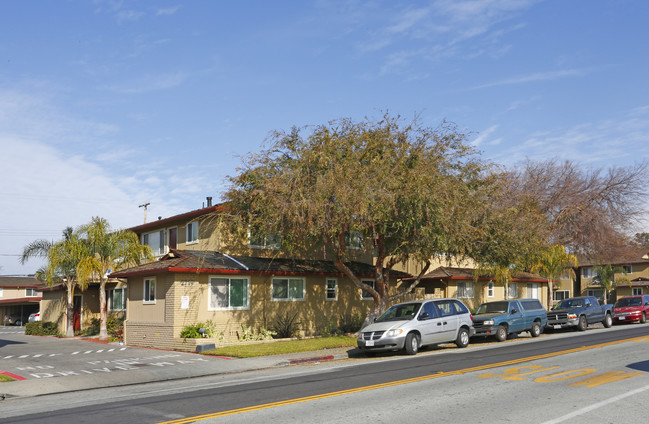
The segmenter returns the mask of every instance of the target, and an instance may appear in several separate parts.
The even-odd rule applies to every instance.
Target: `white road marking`
[[[603,401],[595,403],[579,410],[575,411],[571,413],[543,423],[541,424],[553,424],[562,422],[571,419],[607,405],[618,401],[627,397],[632,396],[645,391],[649,389],[649,385],[615,396]]]

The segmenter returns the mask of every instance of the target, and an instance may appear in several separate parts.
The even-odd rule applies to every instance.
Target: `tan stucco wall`
[[[225,340],[237,340],[237,334],[241,332],[242,326],[249,327],[270,329],[280,314],[287,313],[292,315],[296,313],[302,336],[309,336],[321,333],[329,321],[357,315],[364,317],[372,304],[372,300],[362,300],[360,291],[349,279],[338,277],[338,300],[325,300],[325,279],[336,277],[316,276],[302,277],[305,281],[305,300],[279,301],[271,300],[271,275],[236,275],[237,278],[245,277],[250,281],[249,308],[240,310],[224,310],[210,311],[208,303],[209,291],[209,275],[198,274],[172,274],[156,277],[156,305],[142,305],[143,279],[151,277],[135,277],[130,279],[128,308],[125,335],[125,344],[163,348],[177,348],[180,333],[185,326],[192,325],[210,320],[216,324],[216,330],[224,332]],[[181,308],[183,295],[189,298],[189,306],[186,310]]]
[[[66,299],[65,291],[45,291],[43,294],[40,306],[41,308],[40,312],[42,321],[47,322],[52,322],[56,323],[61,333],[65,335],[65,321]]]

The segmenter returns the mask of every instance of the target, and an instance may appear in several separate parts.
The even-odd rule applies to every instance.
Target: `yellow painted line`
[[[377,389],[430,380],[442,377],[456,375],[461,375],[466,373],[522,363],[535,360],[542,359],[599,348],[605,347],[632,341],[635,342],[647,339],[647,335],[633,338],[603,343],[595,345],[576,348],[506,361],[453,371],[445,372],[390,382],[316,395],[292,399],[236,409],[162,422],[157,424],[182,424],[191,423],[200,420],[215,418],[277,407],[282,406],[329,398],[344,395],[358,393]]]

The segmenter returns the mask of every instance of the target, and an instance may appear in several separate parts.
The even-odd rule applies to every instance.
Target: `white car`
[[[357,342],[358,348],[367,353],[404,349],[407,354],[415,355],[422,346],[453,342],[459,347],[466,347],[474,331],[471,313],[463,303],[456,299],[437,299],[403,303],[392,306],[373,323],[362,329]]]
[[[29,315],[28,322],[32,322],[41,321],[41,319],[40,312],[36,312]]]

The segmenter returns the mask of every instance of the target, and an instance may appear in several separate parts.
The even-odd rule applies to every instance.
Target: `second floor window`
[[[36,290],[33,288],[26,288],[26,297],[36,297],[37,295]]]
[[[198,221],[195,221],[188,224],[187,223],[186,232],[186,244],[191,244],[198,243]]]
[[[581,269],[582,278],[593,278],[595,277],[595,273],[593,268],[591,267],[585,267]]]
[[[165,231],[163,230],[142,234],[142,244],[150,247],[154,256],[161,256],[165,254]]]
[[[346,248],[351,249],[359,250],[363,248],[363,239],[362,234],[358,231],[350,231],[345,234],[345,244]]]
[[[281,245],[282,239],[280,234],[276,233],[267,235],[262,234],[259,230],[250,228],[248,236],[249,236],[248,245],[253,248],[280,249]]]
[[[622,267],[624,271],[624,273],[629,274],[633,273],[632,272],[632,266],[630,265],[623,265]]]

